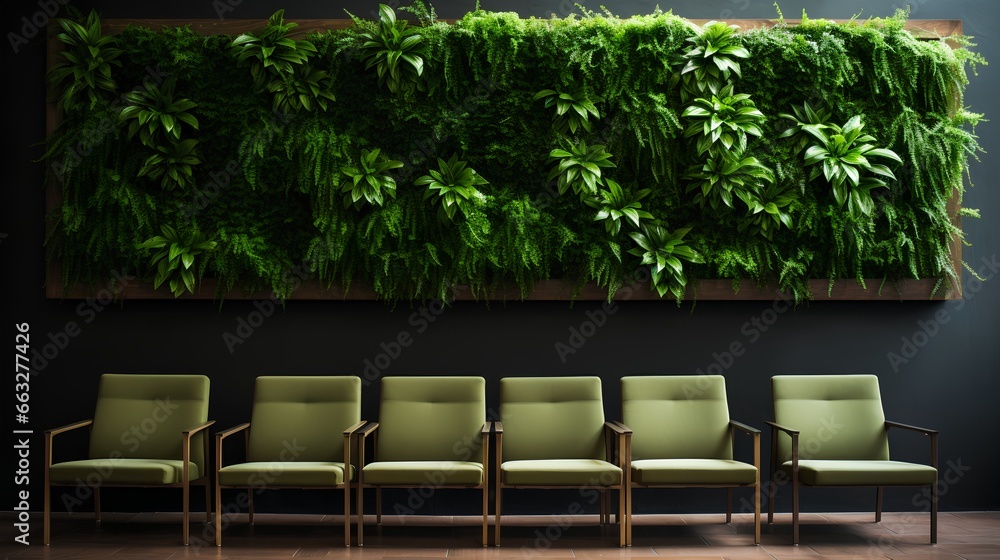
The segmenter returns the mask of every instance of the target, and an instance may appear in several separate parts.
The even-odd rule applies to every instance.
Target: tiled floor
[[[708,560],[731,559],[830,560],[891,558],[909,560],[1000,559],[1000,512],[982,513],[944,513],[939,516],[939,545],[929,546],[927,514],[885,513],[882,524],[873,523],[873,514],[803,514],[800,547],[791,546],[790,515],[778,515],[772,528],[764,525],[761,546],[752,545],[752,519],[748,516],[735,516],[733,525],[725,525],[723,515],[676,515],[636,516],[634,526],[634,545],[626,549],[617,548],[617,526],[597,527],[595,516],[566,518],[536,517],[505,518],[501,548],[482,548],[476,518],[425,517],[385,518],[382,529],[367,524],[364,548],[343,546],[342,519],[335,516],[259,514],[251,528],[243,516],[233,519],[225,534],[223,548],[213,546],[211,528],[197,517],[192,525],[192,546],[181,546],[178,514],[107,514],[98,526],[88,514],[53,516],[53,545],[41,547],[41,526],[33,526],[30,546],[12,544],[11,514],[0,515],[6,536],[0,544],[0,554],[5,558],[107,558],[113,560],[155,560],[195,558],[267,560],[293,558],[468,558],[494,559],[511,558],[634,558],[663,557]]]

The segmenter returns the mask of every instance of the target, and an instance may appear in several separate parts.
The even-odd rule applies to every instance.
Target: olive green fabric
[[[502,442],[503,461],[547,459],[605,459],[604,430],[605,421],[602,396],[601,380],[597,377],[534,377],[530,378],[502,378],[500,384],[500,412],[504,430]]]
[[[479,462],[459,461],[398,461],[372,463],[364,467],[364,483],[374,485],[425,486],[431,487],[463,485],[476,486],[482,484],[484,477],[483,463]]]
[[[481,377],[453,376],[429,377],[386,377],[382,379],[376,462],[424,461],[482,461],[481,430],[486,421],[485,380]]]
[[[752,465],[738,461],[715,459],[645,459],[632,462],[632,481],[641,484],[713,485],[720,484],[755,484],[757,469]]]
[[[332,487],[344,484],[344,464],[340,462],[297,461],[291,462],[275,461],[271,462],[251,462],[232,465],[224,467],[218,472],[218,481],[220,485],[258,488],[287,486],[294,487]],[[355,475],[353,466],[351,466],[351,476]]]
[[[504,484],[511,486],[567,486],[571,487],[610,486],[621,485],[622,471],[619,467],[602,460],[590,459],[555,459],[553,460],[526,460],[504,461],[501,468]]]
[[[625,377],[621,379],[623,423],[632,430],[632,460],[681,458],[732,460],[732,445],[729,433],[729,415],[725,381],[722,376],[697,375],[693,376],[659,376]]]
[[[262,463],[278,462],[282,463],[295,462],[343,463],[344,430],[360,421],[361,397],[361,378],[349,376],[261,376],[256,379],[247,454],[247,461]]]
[[[112,374],[105,374],[101,376],[90,438],[89,458],[95,460],[112,458],[174,460],[182,460],[182,431],[205,423],[208,419],[209,379],[202,375]],[[205,474],[204,431],[191,438],[190,461],[201,467],[197,470],[200,476]]]
[[[775,421],[782,426],[799,431],[799,459],[834,460],[889,460],[888,441],[877,376],[871,375],[790,375],[773,377],[772,381]],[[791,459],[791,437],[781,431],[778,438],[778,457],[782,462]]]
[[[799,465],[799,479],[801,483],[812,486],[921,486],[935,484],[937,480],[937,470],[930,466],[896,461],[882,460],[865,461],[861,460],[846,461],[836,460],[800,460]],[[789,461],[782,464],[781,468],[790,476],[793,463]]]
[[[181,483],[183,479],[183,462],[179,460],[135,459],[128,458],[108,458],[64,462],[52,465],[50,469],[50,479],[53,483],[64,484],[76,484],[83,483],[92,485],[105,484],[120,484],[155,485]],[[189,461],[189,480],[195,480],[204,474],[195,463]]]

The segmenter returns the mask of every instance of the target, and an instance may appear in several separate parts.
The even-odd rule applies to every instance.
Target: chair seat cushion
[[[644,459],[631,462],[633,482],[644,484],[691,485],[738,484],[755,484],[758,470],[752,465],[738,461],[715,459]]]
[[[552,459],[550,460],[526,460],[506,461],[501,464],[502,479],[505,484],[513,486],[521,485],[528,486],[566,486],[575,487],[598,486],[612,486],[621,484],[622,469],[606,461],[591,459]]]
[[[381,485],[418,486],[423,485],[446,486],[476,486],[482,484],[484,477],[483,463],[462,461],[384,461],[371,463],[365,466],[363,470],[364,484]]]
[[[340,462],[275,461],[271,462],[249,462],[226,466],[218,471],[218,482],[225,486],[253,487],[279,486],[292,487],[332,487],[344,484],[344,464]],[[354,466],[351,470],[352,479],[354,474]]]
[[[801,483],[812,486],[917,486],[934,484],[937,479],[937,470],[930,466],[905,462],[878,460],[799,460],[799,479]],[[790,461],[783,463],[782,467],[790,476],[792,464]]]
[[[141,459],[130,458],[109,458],[72,461],[54,464],[50,468],[50,479],[53,483],[70,484],[82,482],[90,484],[124,484],[147,485],[174,484],[183,482],[183,462],[178,460]],[[202,476],[196,464],[189,462],[189,480],[196,480]]]

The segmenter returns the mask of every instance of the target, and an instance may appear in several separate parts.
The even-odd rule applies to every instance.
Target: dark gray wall
[[[497,407],[497,382],[502,376],[596,374],[604,378],[608,417],[619,416],[617,379],[625,374],[684,373],[725,370],[733,416],[761,428],[770,415],[769,376],[782,373],[869,372],[879,375],[888,418],[934,427],[942,432],[940,458],[947,481],[942,487],[942,510],[1000,509],[1000,484],[997,479],[1000,372],[1000,280],[997,276],[1000,193],[995,189],[998,166],[988,154],[971,169],[976,186],[966,194],[965,205],[983,210],[983,220],[967,220],[966,262],[992,280],[982,284],[966,274],[964,302],[817,302],[778,314],[770,302],[702,302],[679,309],[669,302],[623,302],[564,364],[555,350],[601,306],[593,303],[457,303],[429,322],[420,321],[418,309],[402,305],[393,309],[376,302],[292,302],[263,321],[231,354],[222,335],[235,332],[240,320],[256,319],[252,302],[226,302],[164,301],[85,306],[79,302],[44,299],[43,168],[36,162],[44,135],[44,46],[39,35],[16,53],[4,44],[6,143],[0,248],[8,300],[3,307],[7,360],[11,360],[15,323],[30,322],[33,347],[39,350],[52,339],[67,338],[64,348],[49,347],[50,359],[37,363],[31,387],[32,509],[41,510],[41,430],[91,416],[98,375],[104,372],[204,372],[213,378],[212,416],[223,428],[249,419],[253,378],[261,374],[358,374],[382,352],[380,345],[407,331],[415,340],[383,372],[390,375],[481,374],[489,380],[489,405]],[[988,27],[1000,20],[1000,4],[985,0],[922,0],[913,3],[912,18],[964,19],[966,33],[977,37],[981,54],[1000,62],[1000,39]],[[97,8],[104,17],[212,18],[217,16],[211,0],[146,3],[111,0],[78,3],[81,9]],[[287,17],[340,18],[344,8],[366,16],[377,3],[243,0],[226,17],[263,18],[283,6]],[[659,4],[685,17],[724,19],[774,17],[770,0],[692,0]],[[782,1],[784,15],[796,18],[807,5],[811,17],[885,16],[897,6],[888,0]],[[720,511],[724,503],[722,494],[660,492],[638,498],[638,506],[680,511]],[[802,505],[808,510],[864,510],[872,507],[870,491],[807,491]],[[177,506],[176,495],[108,492],[105,508],[112,510]],[[295,493],[269,497],[262,506],[274,510],[336,510],[338,500]],[[990,112],[1000,79],[991,66],[972,79],[965,104]],[[518,11],[522,16],[546,16],[572,4],[519,0],[515,2],[483,2],[486,9]],[[42,10],[38,2],[21,1],[4,6],[3,33],[20,33],[22,20]],[[900,433],[894,441],[896,458],[924,460],[927,444],[919,437]],[[563,511],[558,501],[519,493],[507,503],[515,511]],[[887,510],[921,508],[921,497],[911,489],[887,492]],[[475,511],[470,501],[448,492],[422,511]],[[618,15],[650,12],[655,2],[603,1]],[[440,18],[456,18],[474,6],[474,2],[435,1]],[[978,130],[984,149],[1000,153],[999,129],[989,122]],[[365,391],[365,418],[376,417],[377,383]],[[14,429],[10,399],[4,399],[3,420],[8,430]],[[906,351],[913,357],[894,368],[887,355]],[[738,342],[744,353],[731,360],[722,354]],[[84,440],[69,438],[66,448],[83,453]],[[81,329],[75,337],[58,336],[71,323]],[[765,458],[770,439],[764,432]]]

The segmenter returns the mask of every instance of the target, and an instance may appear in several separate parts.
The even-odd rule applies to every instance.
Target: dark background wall
[[[562,360],[555,349],[601,309],[600,303],[456,303],[422,323],[419,306],[388,307],[380,302],[292,302],[263,319],[251,302],[169,301],[129,301],[122,304],[47,300],[44,296],[43,166],[37,163],[44,135],[44,44],[41,32],[15,53],[8,43],[0,47],[6,79],[4,178],[0,246],[6,302],[2,305],[8,365],[13,353],[14,323],[30,322],[33,348],[49,354],[37,360],[31,386],[32,510],[41,510],[42,430],[92,416],[98,377],[103,372],[196,372],[210,374],[213,386],[211,416],[224,428],[249,419],[254,376],[265,374],[360,374],[402,332],[414,338],[383,370],[384,375],[477,374],[487,377],[490,407],[498,407],[498,379],[518,375],[601,375],[609,418],[619,418],[617,378],[628,374],[725,372],[733,417],[759,427],[770,417],[769,376],[783,373],[872,372],[880,378],[887,417],[941,430],[942,510],[1000,510],[1000,483],[995,475],[1000,456],[996,427],[1000,422],[1000,278],[998,272],[1000,197],[995,180],[1000,169],[989,154],[971,168],[976,186],[966,194],[965,206],[982,209],[984,220],[966,220],[965,260],[990,281],[982,283],[964,274],[965,300],[954,302],[813,302],[793,310],[767,302],[703,302],[678,308],[671,302],[621,302],[579,349]],[[960,19],[987,59],[1000,62],[1000,42],[994,28],[1000,17],[1000,4],[987,0],[921,0],[912,2],[912,18]],[[289,18],[343,18],[343,8],[370,18],[376,2],[245,0],[224,16],[236,18],[264,18],[282,6]],[[212,0],[153,2],[98,0],[75,4],[85,11],[95,6],[105,18],[216,18]],[[726,19],[775,17],[771,0],[686,0],[659,4],[685,17]],[[811,17],[889,16],[902,0],[785,1],[780,4],[787,18],[798,17],[805,6]],[[722,511],[724,495],[662,491],[637,497],[638,508],[674,511]],[[807,491],[802,506],[814,511],[871,509],[872,491]],[[337,511],[339,500],[328,496],[276,493],[259,506],[270,511]],[[1000,74],[989,66],[972,78],[965,104],[996,119],[989,100],[1000,87]],[[105,509],[177,508],[177,495],[107,492]],[[483,1],[485,9],[518,11],[522,16],[564,15],[571,2]],[[18,1],[3,5],[3,34],[22,32],[23,20],[42,10],[40,2]],[[510,511],[564,512],[559,500],[528,493],[510,494]],[[894,458],[925,460],[928,445],[919,435],[897,434],[894,440]],[[475,511],[474,497],[445,493],[421,512]],[[886,492],[887,510],[919,510],[923,503],[913,489]],[[651,12],[654,2],[604,0],[604,4],[620,16]],[[457,18],[475,6],[470,1],[434,1],[440,18]],[[992,122],[977,130],[986,152],[1000,153],[1000,134]],[[222,336],[261,317],[244,343],[229,349]],[[377,382],[365,389],[364,418],[377,418]],[[8,396],[2,414],[7,433],[16,428]],[[64,441],[68,452],[85,453],[84,437]],[[908,358],[906,363],[891,362],[889,352]],[[740,356],[726,354],[735,343],[743,350]],[[13,499],[0,503],[0,510],[12,509]],[[769,437],[765,430],[764,457],[768,457]],[[585,1],[595,10],[601,2]]]

